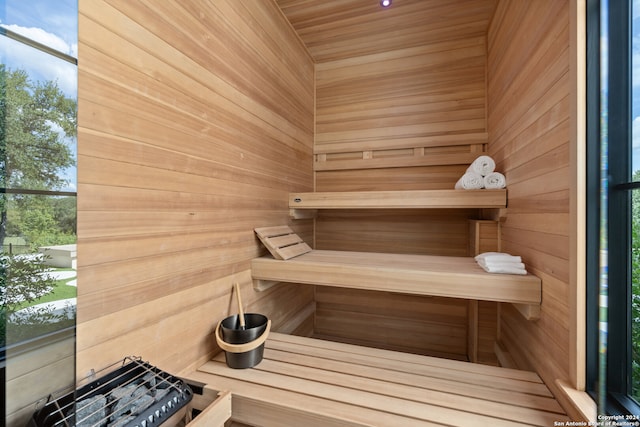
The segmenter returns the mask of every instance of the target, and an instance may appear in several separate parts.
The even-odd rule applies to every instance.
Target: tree
[[[53,199],[52,201],[53,214],[56,222],[62,234],[69,235],[73,235],[75,237],[77,226],[77,218],[76,197],[59,197]]]
[[[640,191],[636,190],[631,192],[631,255],[631,281],[632,291],[631,312],[632,356],[632,393],[635,399],[640,402]],[[633,176],[633,181],[640,181],[640,171],[636,171]]]
[[[55,285],[55,280],[46,273],[50,269],[44,262],[43,256],[36,256],[35,259],[24,256],[0,256],[0,296],[2,299],[4,307],[9,314],[13,313],[25,302],[32,302],[49,292],[51,288]]]
[[[75,229],[76,221],[75,197],[55,198],[43,195],[17,195],[7,202],[7,236],[23,236],[29,245],[32,252],[37,251],[39,247],[46,246],[75,243],[76,239]]]
[[[29,305],[48,293],[56,286],[56,279],[49,274],[50,268],[46,263],[45,255],[0,255],[0,299],[4,302],[0,307],[0,347],[36,337],[49,332],[53,332],[74,325],[75,319],[75,307],[68,305],[56,311],[49,307],[33,306]]]
[[[57,190],[68,184],[60,175],[60,171],[75,164],[74,156],[65,141],[65,137],[75,137],[77,121],[77,102],[73,99],[66,97],[55,81],[33,82],[24,70],[9,70],[4,64],[0,64],[0,107],[4,115],[0,121],[0,185],[6,189]],[[4,192],[0,204],[0,242],[4,241],[7,228],[7,199]]]
[[[75,207],[75,198],[54,197],[34,194],[30,190],[58,190],[68,183],[61,176],[61,171],[75,164],[74,156],[65,140],[76,136],[76,123],[77,101],[65,96],[55,81],[33,82],[24,70],[10,70],[0,63],[0,186],[5,189],[0,195],[0,242],[4,242],[8,230],[17,236],[24,236],[35,250],[37,246],[63,243],[71,243],[75,241]],[[68,317],[43,308],[33,308],[18,310],[27,302],[32,302],[52,290],[56,281],[49,276],[43,257],[35,255],[14,255],[0,254],[0,297],[4,303],[0,307],[0,347],[7,343],[29,338],[60,328],[63,321],[72,322]],[[11,198],[7,197],[8,190],[16,190]],[[11,323],[11,328],[6,328],[7,323]]]

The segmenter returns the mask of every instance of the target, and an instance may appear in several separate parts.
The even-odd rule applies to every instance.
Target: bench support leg
[[[253,287],[255,291],[260,292],[265,291],[278,284],[282,282],[276,281],[257,279],[253,279]]]
[[[467,342],[467,357],[470,362],[477,363],[478,359],[478,300],[468,300],[468,319]]]

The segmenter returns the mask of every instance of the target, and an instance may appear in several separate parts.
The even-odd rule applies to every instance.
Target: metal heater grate
[[[40,409],[34,413],[28,427],[148,427],[159,426],[192,400],[193,394],[189,386],[180,379],[162,371],[137,357],[125,357],[124,359],[80,381],[81,386],[74,391],[54,399],[50,396],[49,401]],[[94,380],[97,374],[103,375]]]

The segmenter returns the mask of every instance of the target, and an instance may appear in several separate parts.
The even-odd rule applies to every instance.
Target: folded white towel
[[[503,267],[505,266],[486,266],[480,265],[484,270],[490,273],[513,274],[522,275],[526,275],[527,271],[524,269],[509,266]]]
[[[502,262],[487,260],[481,260],[477,262],[481,267],[485,268],[508,268],[513,269],[513,268],[525,270],[525,266],[523,263],[511,262]]]
[[[467,172],[474,172],[483,176],[483,177],[495,171],[495,161],[491,157],[486,155],[482,155],[475,159],[469,167],[468,166]]]
[[[498,172],[493,172],[484,176],[484,187],[488,189],[501,189],[506,187],[506,180],[504,175]]]
[[[479,174],[474,172],[466,172],[457,182],[455,185],[455,189],[464,189],[468,190],[473,189],[481,189],[484,185],[484,181],[483,177]]]
[[[478,262],[482,260],[486,261],[495,262],[504,262],[521,263],[522,261],[521,256],[514,256],[507,253],[497,252],[485,252],[478,255],[473,258]]]
[[[514,256],[507,253],[497,252],[486,252],[478,255],[474,258],[477,262],[479,266],[489,273],[496,273],[511,274],[526,275],[527,272],[520,256]]]

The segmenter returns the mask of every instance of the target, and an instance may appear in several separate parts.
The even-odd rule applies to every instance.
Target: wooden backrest
[[[294,233],[292,229],[287,226],[278,226],[274,227],[268,227],[256,228],[254,231],[264,245],[275,258],[281,260],[287,260],[311,251],[312,250],[298,235]]]

